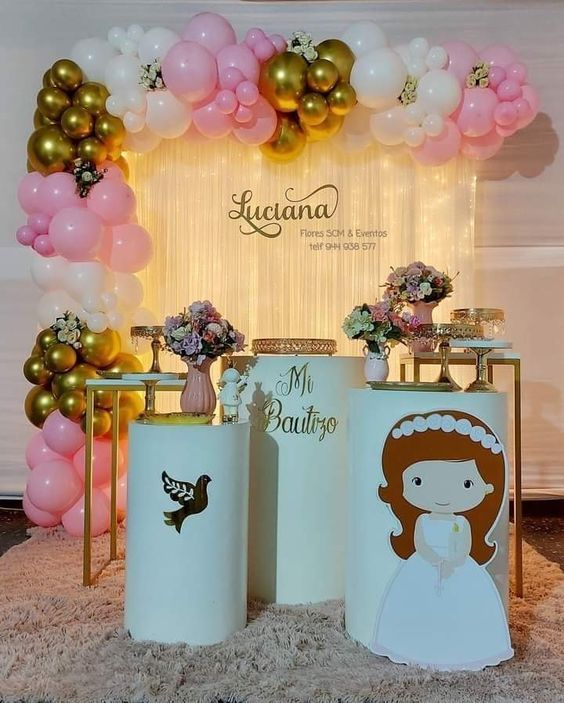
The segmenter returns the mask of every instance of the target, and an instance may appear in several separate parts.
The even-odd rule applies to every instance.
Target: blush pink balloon
[[[263,96],[259,96],[257,103],[251,108],[253,113],[253,118],[249,123],[237,125],[233,131],[234,136],[241,142],[253,146],[257,146],[266,142],[271,138],[275,131],[277,126],[277,116],[276,112],[272,106]]]
[[[266,38],[265,32],[259,28],[252,28],[247,31],[245,38],[245,42],[249,48],[253,49],[260,41]]]
[[[531,123],[535,118],[538,113],[540,102],[538,94],[535,88],[529,84],[522,85],[522,99],[527,101],[530,105],[531,111],[530,115],[526,118],[520,119],[518,125],[520,129]]]
[[[52,219],[49,229],[49,235],[55,251],[61,256],[71,261],[87,261],[96,257],[101,242],[103,229],[101,220],[95,213],[85,208],[71,207],[60,210]]]
[[[243,106],[244,105],[239,105],[234,115],[235,121],[240,124],[246,124],[250,122],[253,118],[253,113],[251,108]]]
[[[29,215],[27,219],[27,223],[36,233],[40,235],[44,235],[48,233],[49,225],[51,220],[50,216],[42,212],[38,212]]]
[[[281,35],[277,34],[272,34],[274,35],[270,35],[270,40],[275,47],[277,53],[281,53],[287,49],[287,42],[285,38]]]
[[[264,62],[273,56],[277,53],[276,49],[273,43],[267,38],[266,38],[256,44],[253,48],[253,52],[255,56],[260,62]]]
[[[135,273],[143,269],[151,261],[153,250],[152,239],[148,231],[136,223],[130,223],[109,227],[105,229],[99,254],[101,260],[108,265],[111,270],[122,273]]]
[[[54,514],[60,514],[69,509],[78,499],[83,491],[83,484],[73,467],[72,463],[65,459],[59,459],[40,464],[30,473],[26,489],[31,502],[39,509]]]
[[[123,172],[116,164],[110,161],[106,161],[101,164],[100,169],[105,171],[104,178],[111,180],[118,180],[124,182],[125,180]]]
[[[195,42],[208,50],[214,57],[223,48],[237,42],[234,29],[228,21],[223,17],[215,13],[205,12],[196,15],[189,21],[182,33],[182,39],[189,41]]]
[[[500,66],[491,66],[488,75],[489,87],[496,90],[499,85],[506,79],[507,75],[505,70]]]
[[[527,74],[527,69],[525,65],[521,63],[517,62],[517,63],[512,64],[507,67],[507,77],[517,82],[521,85],[526,82]]]
[[[27,214],[31,214],[42,210],[39,200],[39,190],[44,178],[39,172],[33,172],[25,175],[20,181],[17,192],[17,197],[20,205]]]
[[[494,111],[494,117],[496,124],[503,126],[510,126],[517,120],[518,114],[516,106],[510,102],[501,102],[496,107]]]
[[[505,69],[510,65],[516,62],[517,58],[514,52],[508,47],[504,45],[492,45],[481,51],[480,52],[480,59],[486,61],[491,65],[498,65]]]
[[[41,211],[49,215],[53,216],[61,210],[65,208],[74,207],[84,207],[86,201],[82,200],[76,191],[76,183],[74,177],[68,173],[59,172],[51,174],[44,178],[39,189],[39,202],[41,206]]]
[[[517,125],[513,125],[506,127],[500,125],[496,125],[495,129],[497,134],[505,138],[512,136],[519,129]]]
[[[428,136],[421,146],[409,149],[413,158],[422,165],[431,166],[441,165],[447,162],[456,156],[459,151],[461,142],[461,135],[455,123],[450,118],[445,118],[443,131],[438,137],[432,137]]]
[[[230,67],[221,71],[219,75],[219,84],[220,88],[235,91],[238,85],[245,80],[245,76],[238,68]]]
[[[234,113],[237,108],[238,104],[237,98],[234,92],[230,90],[220,90],[215,97],[215,103],[222,114],[227,115]]]
[[[236,96],[240,104],[247,107],[255,105],[259,97],[259,91],[257,85],[249,81],[243,81],[236,87]]]
[[[16,231],[16,239],[18,243],[24,246],[31,246],[37,237],[38,235],[34,229],[28,225],[24,225],[19,227]]]
[[[136,199],[133,191],[126,183],[110,179],[104,179],[92,187],[87,198],[87,208],[91,211],[98,215],[103,222],[108,225],[125,224],[135,214],[136,204]]]
[[[448,63],[445,69],[457,78],[461,86],[465,87],[466,78],[474,65],[478,62],[479,58],[478,54],[470,45],[463,41],[449,41],[442,44],[448,56]]]
[[[172,93],[190,102],[195,102],[205,99],[215,89],[218,77],[218,71],[215,58],[207,49],[193,41],[182,41],[174,45],[167,54],[162,64],[162,73],[165,84]]]
[[[213,101],[193,111],[193,122],[198,131],[206,137],[215,139],[224,137],[231,133],[233,126],[233,121],[231,115],[226,115],[221,112],[216,104]]]
[[[43,426],[43,437],[47,446],[53,451],[67,457],[73,456],[80,448],[84,446],[85,436],[80,427],[80,425],[70,420],[62,415],[59,410],[56,410],[47,417]]]
[[[55,256],[56,252],[52,243],[52,241],[49,235],[38,235],[35,239],[32,245],[33,249],[39,254],[44,257],[50,257]]]
[[[101,489],[94,488],[92,492],[91,509],[91,536],[98,536],[109,530],[110,524],[110,508],[108,499],[105,493]],[[65,529],[70,535],[83,538],[84,532],[84,495],[78,500],[63,514],[61,520]]]
[[[117,513],[118,521],[123,521],[126,515],[127,505],[127,474],[125,474],[118,479],[117,492]],[[103,491],[107,497],[110,505],[111,505],[111,489],[109,485],[102,487]]]
[[[227,46],[220,51],[217,56],[217,63],[220,73],[229,67],[233,67],[238,69],[242,72],[246,79],[256,84],[258,82],[260,71],[260,65],[252,50],[245,44],[236,44]]]
[[[517,81],[510,79],[506,79],[499,84],[496,91],[499,101],[511,101],[520,98],[522,95],[522,90],[520,85]]]
[[[30,500],[26,490],[24,492],[22,502],[22,506],[25,513],[29,520],[36,525],[47,528],[48,527],[54,527],[60,524],[61,520],[59,515],[38,509]]]
[[[39,431],[31,437],[26,448],[26,462],[30,470],[32,470],[38,465],[45,462],[62,459],[64,458],[62,455],[52,450],[46,443],[42,431]]]
[[[520,128],[524,125],[528,124],[531,120],[531,116],[533,115],[533,111],[529,102],[524,98],[519,98],[512,103],[517,111],[517,127]]]
[[[505,139],[497,133],[495,128],[488,133],[479,137],[467,137],[463,136],[461,142],[460,151],[468,158],[476,160],[485,160],[495,155],[501,148]]]
[[[495,92],[488,88],[465,88],[463,95],[463,99],[461,104],[453,114],[452,118],[463,135],[474,137],[481,136],[491,131],[494,126],[494,111],[498,103],[498,98]]]
[[[101,486],[109,482],[111,478],[111,455],[112,451],[111,440],[95,438],[93,444],[92,475],[93,485],[97,487]],[[83,483],[85,475],[85,447],[83,446],[77,451],[72,460],[74,468]],[[123,455],[120,448],[118,451],[118,471],[123,473],[124,467]]]

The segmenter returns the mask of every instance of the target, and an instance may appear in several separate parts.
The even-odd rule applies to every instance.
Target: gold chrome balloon
[[[27,146],[28,159],[32,167],[43,175],[47,175],[65,170],[65,167],[73,161],[76,155],[74,143],[64,133],[58,126],[53,125],[39,128],[29,138]]]
[[[33,123],[35,130],[43,126],[47,126],[52,125],[57,123],[56,120],[51,120],[42,114],[39,109],[36,109],[33,116]]]
[[[43,351],[39,344],[35,343],[33,348],[32,349],[30,356],[41,356],[43,355]]]
[[[60,59],[53,64],[50,73],[50,77],[55,86],[67,92],[73,92],[81,85],[83,78],[83,73],[79,66],[73,61],[69,59]]]
[[[104,371],[115,374],[120,373],[139,373],[143,372],[143,366],[140,360],[134,355],[126,353],[119,353],[113,362]]]
[[[121,145],[125,137],[125,129],[121,120],[116,116],[108,114],[104,114],[97,118],[95,125],[95,136],[109,149],[115,149]]]
[[[329,112],[329,113],[325,121],[318,125],[314,126],[305,125],[304,127],[307,137],[310,141],[319,141],[327,139],[338,133],[342,126],[344,119],[342,116]]]
[[[300,99],[297,111],[301,124],[310,125],[317,125],[323,122],[326,118],[328,114],[329,108],[324,96],[319,93],[314,92],[312,93],[307,93]]]
[[[130,179],[129,178],[129,166],[127,160],[122,156],[117,159],[113,162],[120,168],[126,180]]]
[[[55,398],[59,398],[68,391],[74,390],[85,391],[86,380],[99,378],[97,371],[94,367],[88,364],[78,364],[69,371],[63,374],[56,374],[53,378],[51,384],[52,391]]]
[[[86,328],[81,331],[80,340],[81,346],[80,354],[84,361],[98,368],[105,368],[114,363],[119,354],[121,345],[119,334],[115,330],[107,329],[103,332],[99,333],[95,333]]]
[[[37,95],[37,106],[42,115],[51,120],[58,120],[66,109],[72,105],[71,100],[67,94],[61,89],[53,87],[54,88],[42,88]]]
[[[303,57],[292,52],[284,52],[274,56],[263,64],[259,80],[259,91],[270,103],[275,109],[281,112],[291,112],[297,109],[299,99],[306,90],[306,76],[308,64]]]
[[[306,79],[308,87],[313,91],[325,93],[331,90],[335,85],[339,79],[339,73],[335,64],[326,59],[317,59],[308,66]]]
[[[348,83],[344,82],[339,82],[327,96],[327,101],[331,112],[337,115],[344,116],[350,112],[356,104],[357,101],[355,89]]]
[[[58,400],[58,408],[62,415],[70,420],[77,421],[82,417],[86,410],[86,401],[84,392],[79,390],[69,390],[61,395]]]
[[[51,68],[47,69],[43,75],[42,80],[42,86],[45,88],[52,87],[56,87],[52,79],[51,72]]]
[[[55,332],[50,328],[46,328],[39,333],[36,338],[36,345],[44,352],[53,344],[57,343],[57,336]]]
[[[94,137],[88,137],[78,142],[77,149],[77,156],[84,161],[90,161],[99,166],[107,157],[107,148],[101,141]]]
[[[92,419],[93,421],[93,436],[98,437],[106,434],[110,431],[112,424],[112,419],[111,415],[107,410],[100,408],[94,408]],[[86,416],[84,416],[80,422],[81,427],[84,432],[86,432]]]
[[[61,127],[66,135],[74,139],[81,139],[89,136],[92,132],[94,125],[94,119],[90,113],[84,108],[76,105],[73,105],[64,111],[61,117]]]
[[[291,161],[298,157],[306,146],[306,136],[298,124],[292,117],[280,115],[277,128],[271,141],[263,144],[259,147],[262,153],[269,159],[278,163],[283,163]]]
[[[349,80],[352,67],[354,63],[355,57],[352,51],[345,42],[338,39],[327,39],[315,47],[318,53],[318,59],[325,59],[333,63],[337,67],[339,74],[341,80],[345,81]]]
[[[51,371],[55,373],[65,373],[71,369],[77,363],[77,354],[73,347],[67,344],[61,343],[57,343],[50,346],[46,351],[44,357],[46,367]]]
[[[48,415],[57,408],[57,402],[50,390],[41,386],[37,386],[29,391],[25,399],[24,407],[26,416],[31,423],[40,429]]]
[[[78,105],[84,108],[92,115],[97,117],[106,112],[106,101],[109,96],[109,93],[105,86],[99,83],[91,82],[87,82],[80,86],[73,95],[73,104]]]
[[[31,383],[35,385],[45,385],[52,379],[53,374],[45,365],[45,363],[42,357],[37,355],[31,355],[25,362],[23,368],[23,372],[26,379]]]

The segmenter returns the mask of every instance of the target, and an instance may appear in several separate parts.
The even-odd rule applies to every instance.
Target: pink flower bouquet
[[[427,265],[420,261],[415,261],[407,266],[393,269],[384,285],[385,289],[384,298],[394,304],[426,302],[439,302],[451,295],[453,291],[452,278],[446,273],[440,272],[432,266]]]
[[[372,305],[364,304],[355,307],[343,322],[342,328],[349,339],[363,339],[370,352],[380,352],[386,346],[392,347],[401,342],[405,344],[419,324],[417,318],[407,311],[400,314],[392,304],[390,300],[384,300]]]

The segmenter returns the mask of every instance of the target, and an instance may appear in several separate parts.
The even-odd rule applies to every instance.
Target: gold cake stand
[[[452,310],[450,314],[451,322],[462,324],[477,324],[482,326],[484,338],[488,339],[492,339],[505,332],[505,315],[503,309],[495,308],[488,308],[474,307],[472,308],[463,308]]]
[[[251,350],[254,355],[263,354],[298,355],[327,355],[331,356],[337,353],[337,345],[335,340],[329,339],[295,338],[263,338],[252,340],[251,346]]]
[[[159,356],[160,352],[164,347],[162,340],[164,332],[164,327],[160,325],[155,325],[153,326],[132,326],[130,329],[130,334],[133,339],[137,339],[142,338],[151,340],[152,358],[152,363],[148,373],[162,374]]]

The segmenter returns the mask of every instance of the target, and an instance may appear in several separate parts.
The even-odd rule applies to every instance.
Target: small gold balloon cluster
[[[142,372],[142,365],[136,356],[120,352],[121,342],[118,332],[108,329],[101,333],[94,333],[83,325],[78,330],[76,342],[60,342],[55,325],[41,331],[38,335],[30,356],[24,363],[23,372],[27,380],[35,386],[28,393],[25,400],[25,413],[30,422],[40,429],[50,413],[58,409],[63,416],[80,424],[84,432],[85,428],[86,394],[86,380],[101,378],[100,371],[116,373]],[[111,392],[103,390],[95,390],[93,425],[94,436],[111,435],[113,425]],[[119,431],[121,436],[127,432],[128,423],[139,415],[143,408],[143,401],[137,392],[124,392],[119,397]]]
[[[44,175],[62,171],[72,171],[73,163],[76,158],[99,165],[107,159],[116,161],[120,166],[121,146],[126,134],[122,120],[106,112],[106,103],[109,93],[105,86],[97,82],[84,81],[83,70],[71,59],[60,59],[43,75],[43,87],[37,95],[37,108],[34,114],[34,131],[28,141],[28,171],[37,171]]]
[[[259,91],[278,112],[278,126],[271,140],[259,148],[271,160],[282,163],[295,159],[303,150],[307,141],[318,141],[330,138],[340,130],[345,117],[356,104],[356,93],[348,81],[355,58],[347,44],[337,39],[328,39],[315,46],[316,59],[310,62],[301,54],[291,51],[286,51],[274,56],[263,64],[259,82]]]

